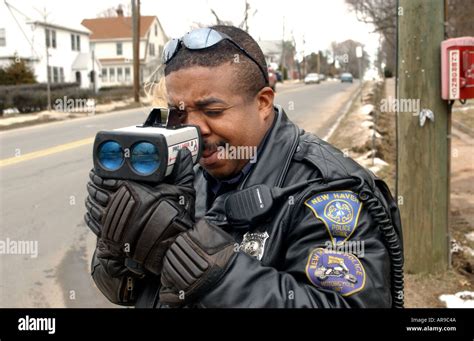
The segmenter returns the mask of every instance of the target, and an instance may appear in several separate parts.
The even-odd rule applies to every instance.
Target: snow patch
[[[474,292],[466,291],[462,291],[464,292],[459,292],[453,295],[443,294],[445,295],[440,295],[439,298],[442,302],[445,302],[447,308],[474,308]]]
[[[474,231],[473,231],[471,232],[470,232],[466,234],[466,238],[470,241],[474,241]]]
[[[366,104],[360,108],[360,113],[362,113],[364,115],[370,115],[374,110],[374,105],[370,104]]]

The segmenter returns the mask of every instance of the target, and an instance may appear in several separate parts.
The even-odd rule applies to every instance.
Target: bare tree
[[[448,0],[447,3],[446,33],[449,38],[455,37],[466,36],[474,36],[474,7],[470,1],[462,0]]]
[[[334,62],[337,60],[343,72],[349,72],[354,75],[355,78],[360,78],[359,71],[359,61],[356,55],[356,48],[359,46],[363,47],[363,44],[353,40],[347,40],[341,43],[331,42],[332,55]],[[369,56],[364,50],[361,62],[362,70],[366,69],[369,64]]]
[[[396,41],[397,15],[397,0],[345,0],[352,8],[355,12],[358,20],[362,22],[374,25],[375,31],[381,33],[390,45],[395,46]]]
[[[398,13],[397,0],[345,0],[356,14],[359,21],[366,23],[373,24],[375,28],[375,32],[380,32],[383,37],[381,45],[381,52],[378,57],[380,63],[384,61],[391,72],[395,69],[397,17]],[[467,0],[446,0],[446,37],[472,36],[474,33],[474,7]]]
[[[98,13],[97,16],[99,18],[116,17],[118,16],[118,12],[122,11],[124,17],[131,17],[132,13],[131,5],[130,3],[126,3],[124,4],[119,4],[118,6],[114,7],[110,7]]]
[[[245,0],[244,18],[239,26],[239,27],[247,32],[248,32],[249,28],[248,22],[249,16],[252,17],[257,13],[257,9],[254,10],[253,13],[249,13],[251,8],[249,3],[248,0]]]
[[[227,21],[220,19],[220,18],[214,9],[211,8],[210,10],[214,17],[215,17],[216,21],[216,25],[234,25],[232,21]],[[206,24],[205,26],[207,26]]]
[[[398,13],[397,4],[397,0],[346,0],[346,1],[355,13],[359,21],[374,25],[374,32],[380,33],[383,38],[377,62],[380,68],[381,63],[385,63],[387,71],[393,73],[396,67],[396,48],[397,18]]]

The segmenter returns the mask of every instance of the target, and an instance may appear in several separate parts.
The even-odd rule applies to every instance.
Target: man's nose
[[[197,111],[193,111],[188,113],[187,117],[187,121],[186,123],[190,125],[195,125],[199,127],[201,132],[201,135],[206,136],[206,135],[210,135],[211,131],[211,130],[204,116],[201,112]]]

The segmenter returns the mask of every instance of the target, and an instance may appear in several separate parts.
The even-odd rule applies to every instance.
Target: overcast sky
[[[297,49],[300,53],[304,50],[306,54],[320,50],[328,49],[332,41],[340,42],[347,39],[352,39],[363,43],[368,54],[374,57],[378,44],[379,35],[371,33],[374,27],[358,22],[354,13],[350,11],[344,0],[249,0],[251,8],[251,13],[256,12],[249,20],[250,32],[255,39],[270,40],[281,40],[283,33],[283,23],[285,23],[285,39],[291,40],[293,34],[297,45]],[[243,18],[245,0],[141,0],[141,15],[157,15],[167,35],[171,37],[177,37],[181,36],[198,23],[207,24],[214,24],[215,20],[209,8],[213,8],[222,20],[231,21],[238,26]],[[42,11],[45,7],[49,14],[48,21],[56,22],[61,24],[74,23],[79,23],[85,18],[94,18],[100,12],[110,7],[115,7],[120,3],[129,5],[130,1],[125,0],[7,0],[10,4],[32,16],[39,15],[33,8]]]

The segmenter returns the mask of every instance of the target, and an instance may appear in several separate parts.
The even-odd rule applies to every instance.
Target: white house
[[[16,6],[14,7],[7,2],[1,2],[0,7],[0,67],[6,66],[17,58],[24,59],[33,70],[38,82],[46,82],[49,75],[51,83],[72,82],[78,82],[81,88],[94,88],[91,77],[96,79],[95,90],[100,87],[100,78],[91,75],[101,73],[101,65],[90,50],[90,31],[81,25],[62,25],[57,23],[40,20],[37,15],[30,16]]]
[[[84,19],[81,24],[86,27],[92,32],[90,37],[91,47],[94,51],[102,66],[101,78],[102,86],[110,86],[129,85],[133,84],[133,48],[132,25],[132,17],[123,17],[123,13],[120,9],[116,11],[119,16],[106,18]],[[168,39],[157,17],[155,16],[140,16],[140,43],[139,47],[140,59],[140,82],[142,83],[149,78],[156,69],[160,66],[163,47]]]

